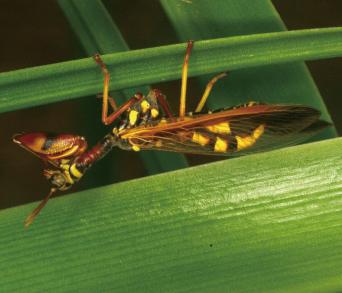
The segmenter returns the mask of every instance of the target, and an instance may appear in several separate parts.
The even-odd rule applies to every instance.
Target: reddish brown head
[[[53,170],[49,169],[45,169],[44,172],[45,177],[50,181],[51,185],[50,191],[43,201],[38,206],[27,218],[25,221],[25,227],[28,227],[33,221],[40,211],[45,205],[50,197],[58,190],[65,190],[71,187],[83,174],[78,170],[72,167],[73,161],[86,151],[87,143],[83,137],[69,134],[62,134],[54,135],[41,132],[35,132],[37,133],[18,134],[13,137],[13,141],[22,147],[39,157],[45,161],[48,161],[57,168]]]

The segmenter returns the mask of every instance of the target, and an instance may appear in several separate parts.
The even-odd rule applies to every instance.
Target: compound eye
[[[73,158],[85,152],[87,146],[87,142],[83,137],[75,135],[69,134],[50,134],[42,132],[33,133],[19,134],[13,137],[13,141],[22,147],[32,152],[37,155],[41,158],[45,160],[53,161],[68,158]]]

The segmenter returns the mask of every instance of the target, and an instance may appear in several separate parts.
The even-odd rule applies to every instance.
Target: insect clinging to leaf
[[[13,141],[48,163],[49,167],[42,172],[52,185],[48,194],[33,212],[25,220],[25,227],[30,225],[51,196],[58,191],[67,190],[80,180],[87,170],[96,162],[102,158],[114,147],[132,151],[149,150],[157,150],[196,154],[232,156],[268,150],[301,142],[331,124],[319,119],[320,111],[307,106],[299,105],[266,104],[255,102],[251,102],[233,107],[204,112],[203,108],[214,84],[227,73],[221,73],[210,80],[197,106],[193,112],[186,112],[186,101],[188,65],[193,42],[189,40],[187,47],[182,69],[180,103],[178,116],[174,115],[168,104],[165,96],[157,89],[150,90],[146,96],[138,92],[121,106],[117,106],[114,99],[109,96],[110,74],[100,55],[95,55],[94,59],[101,69],[104,76],[102,104],[102,122],[106,125],[114,124],[112,131],[103,138],[94,146],[88,150],[85,138],[77,135],[67,134],[50,134],[42,132],[37,132],[15,135]],[[113,111],[108,115],[110,106]]]

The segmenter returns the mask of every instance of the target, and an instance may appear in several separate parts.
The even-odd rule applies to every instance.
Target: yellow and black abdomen
[[[265,124],[260,124],[256,126],[249,125],[249,127],[244,127],[243,129],[239,127],[235,127],[234,123],[228,122],[230,121],[226,121],[204,127],[206,129],[199,129],[193,132],[191,139],[193,143],[196,143],[202,146],[205,146],[207,150],[218,154],[227,153],[231,154],[245,149],[253,146],[257,141],[263,134],[265,129]]]

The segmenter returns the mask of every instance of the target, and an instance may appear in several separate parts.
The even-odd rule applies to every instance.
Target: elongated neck
[[[89,150],[84,153],[77,158],[76,159],[74,163],[75,163],[78,170],[83,173],[96,162],[102,158],[107,154],[109,153],[112,148],[116,145],[116,140],[115,136],[112,135],[114,134],[108,134],[93,147]]]

